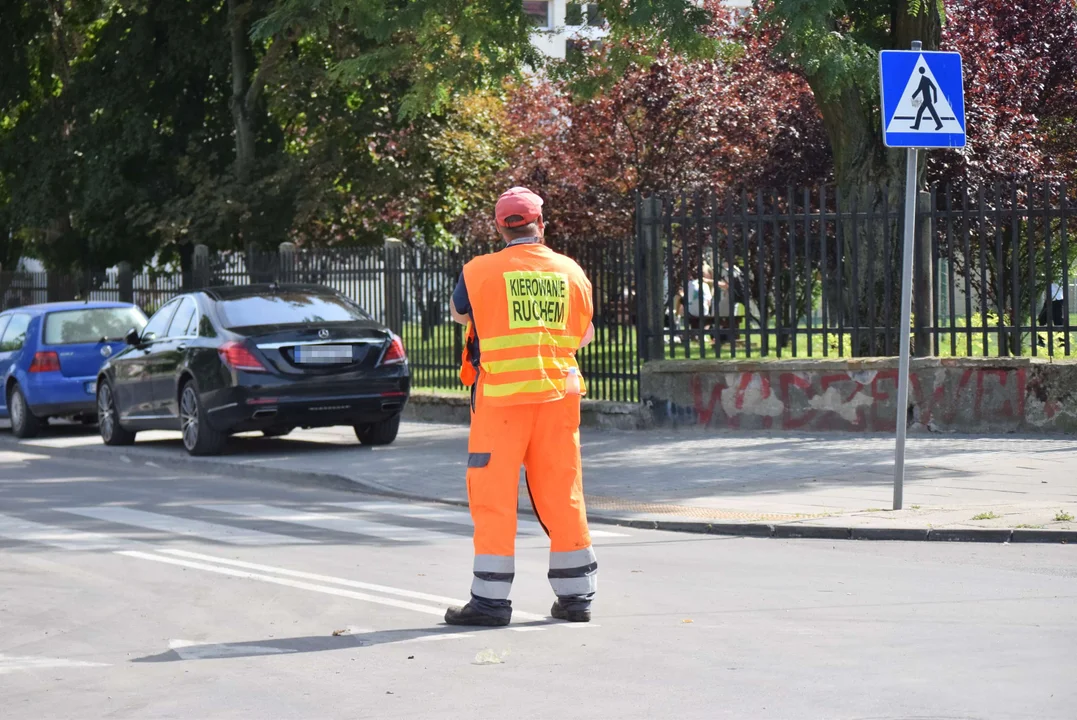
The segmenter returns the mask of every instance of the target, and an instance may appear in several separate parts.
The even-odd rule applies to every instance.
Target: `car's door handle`
[[[185,343],[181,343],[177,345],[177,350],[181,351],[185,351],[187,348],[187,344]]]

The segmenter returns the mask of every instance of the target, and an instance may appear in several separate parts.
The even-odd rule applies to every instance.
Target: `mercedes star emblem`
[[[111,356],[112,352],[112,348],[108,345],[104,345],[100,351],[103,357],[107,358]]]
[[[319,337],[322,339],[328,339],[330,335],[330,332],[326,329],[321,329],[319,332]]]

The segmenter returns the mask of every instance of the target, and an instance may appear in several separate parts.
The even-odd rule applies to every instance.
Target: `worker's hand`
[[[580,349],[581,349],[589,345],[592,341],[594,337],[595,330],[592,322],[588,328],[583,339]]]

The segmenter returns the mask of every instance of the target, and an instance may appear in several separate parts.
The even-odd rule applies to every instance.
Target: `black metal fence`
[[[555,248],[575,258],[590,276],[594,291],[596,339],[579,357],[593,398],[626,402],[637,401],[640,360],[671,358],[835,357],[896,354],[898,346],[902,209],[887,188],[871,189],[850,200],[830,188],[746,193],[657,195],[638,199],[637,238],[597,238],[586,241],[550,241]],[[980,189],[936,188],[921,194],[917,214],[916,282],[914,289],[914,348],[918,355],[959,356],[1077,356],[1077,251],[1069,246],[1076,198],[1074,188],[1060,183],[1017,183]],[[460,389],[457,375],[463,344],[462,330],[449,316],[449,301],[463,265],[470,257],[494,248],[476,245],[452,251],[388,241],[382,247],[299,249],[284,244],[278,252],[211,252],[197,247],[192,268],[133,272],[123,266],[106,272],[74,275],[0,273],[0,308],[57,300],[106,299],[133,301],[150,313],[178,292],[202,287],[274,281],[316,283],[338,289],[403,336],[417,387]]]
[[[76,299],[133,301],[150,314],[177,293],[205,287],[277,281],[320,284],[341,291],[404,338],[416,388],[462,389],[458,376],[463,344],[462,328],[450,318],[449,301],[465,262],[475,255],[492,250],[492,246],[473,245],[455,252],[391,241],[382,246],[297,250],[285,244],[278,252],[235,252],[212,254],[198,247],[192,269],[186,272],[175,269],[133,272],[123,266],[107,272],[63,276],[52,273],[0,273],[0,310],[15,306]],[[593,343],[579,353],[579,362],[588,381],[589,397],[626,403],[637,401],[639,368],[632,302],[633,260],[631,239],[605,243],[565,242],[551,244],[577,259],[587,272],[594,287],[596,337]]]
[[[638,199],[637,268],[640,279],[640,351],[644,359],[725,357],[729,358],[895,356],[898,349],[902,219],[901,199],[888,188],[866,188],[852,199],[826,188],[711,194],[658,194]],[[947,186],[920,193],[917,215],[912,341],[917,355],[956,356],[1071,356],[1077,353],[1077,254],[1070,244],[1077,199],[1076,189],[1061,182],[999,184],[976,190]]]

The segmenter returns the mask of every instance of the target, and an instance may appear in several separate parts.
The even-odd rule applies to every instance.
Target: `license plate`
[[[97,383],[92,381],[85,383],[85,389],[87,394],[96,395]]]
[[[295,359],[297,363],[308,364],[344,364],[353,362],[353,351],[351,345],[319,345],[315,346],[296,346],[295,351]]]

